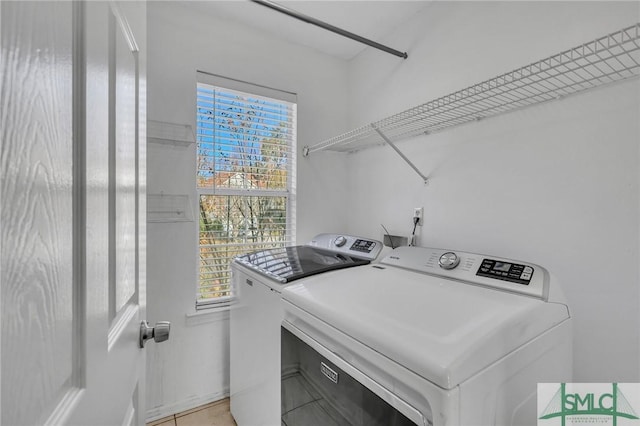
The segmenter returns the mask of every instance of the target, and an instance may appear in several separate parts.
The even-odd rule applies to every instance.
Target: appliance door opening
[[[281,418],[283,426],[325,426],[329,425],[360,426],[411,426],[428,424],[420,413],[367,376],[324,348],[316,341],[285,321],[281,330]]]

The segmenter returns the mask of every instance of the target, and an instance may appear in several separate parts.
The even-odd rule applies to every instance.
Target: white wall
[[[425,226],[419,230],[419,245],[448,248],[514,258],[540,264],[549,269],[563,286],[575,321],[574,381],[594,382],[635,382],[640,380],[640,359],[639,198],[640,82],[631,81],[398,144],[399,148],[431,179],[428,187],[389,147],[381,146],[347,155],[350,174],[349,232],[382,237],[381,223],[391,229],[410,232],[413,207],[425,206]],[[350,63],[350,126],[356,127],[469,86],[638,22],[640,15],[640,2],[434,2],[381,42],[408,52],[409,58],[403,61],[369,49]]]
[[[148,117],[152,120],[191,124],[195,130],[195,103],[196,69],[297,93],[298,97],[298,152],[304,146],[346,130],[347,63],[273,37],[243,25],[204,14],[187,3],[153,2],[148,5]],[[197,263],[197,222],[184,223],[150,223],[148,227],[148,321],[167,320],[172,322],[171,339],[160,345],[148,345],[147,382],[147,418],[157,418],[228,395],[228,312],[186,317],[194,312]],[[316,233],[326,231],[345,232],[347,224],[346,214],[339,206],[346,203],[347,193],[341,184],[345,177],[345,155],[324,153],[311,158],[298,158],[297,241],[306,242]],[[148,193],[189,194],[196,213],[195,182],[195,148],[150,144],[148,152]]]

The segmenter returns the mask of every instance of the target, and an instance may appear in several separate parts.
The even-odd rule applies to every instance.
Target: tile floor
[[[283,377],[282,386],[282,402],[281,410],[283,414],[281,426],[286,426],[289,424],[295,424],[309,426],[345,426],[350,424],[343,416],[328,403],[317,389],[301,373],[295,373],[290,375]]]
[[[229,398],[208,404],[186,411],[147,423],[147,426],[237,426],[230,412]]]

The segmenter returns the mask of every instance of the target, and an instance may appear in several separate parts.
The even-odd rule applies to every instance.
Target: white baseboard
[[[179,401],[175,403],[152,408],[146,411],[146,421],[147,423],[166,417],[185,411],[213,402],[229,397],[230,393],[228,387],[220,392],[204,395],[191,397],[182,401]]]

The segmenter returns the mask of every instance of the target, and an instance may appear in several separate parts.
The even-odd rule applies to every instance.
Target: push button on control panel
[[[478,276],[488,277],[525,285],[529,284],[534,272],[533,267],[490,259],[483,259],[482,263],[476,274]]]
[[[533,269],[532,268],[527,266],[527,267],[524,268],[520,276],[520,278],[524,280],[528,280],[531,278],[533,271]]]

